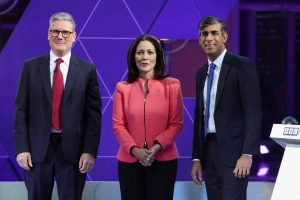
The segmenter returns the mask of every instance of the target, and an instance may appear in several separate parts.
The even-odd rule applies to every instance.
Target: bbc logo
[[[299,128],[295,128],[287,127],[284,129],[283,135],[287,135],[296,136],[299,134]]]

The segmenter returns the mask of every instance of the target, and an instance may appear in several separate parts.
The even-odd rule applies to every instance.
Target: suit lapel
[[[205,64],[203,67],[204,73],[201,73],[199,77],[199,81],[200,85],[199,84],[199,89],[200,89],[202,90],[198,92],[200,92],[200,100],[199,98],[200,104],[198,104],[202,106],[204,105],[203,92],[204,88],[207,75],[208,68],[208,64]]]
[[[51,83],[50,78],[50,66],[49,61],[50,63],[50,58],[49,54],[40,58],[39,69],[39,70],[41,74],[44,90],[46,94],[47,99],[50,105],[52,104],[52,99],[51,101],[52,95]]]
[[[216,97],[215,108],[215,110],[217,106],[221,96],[225,82],[227,76],[229,71],[230,66],[229,63],[230,57],[230,53],[227,51],[224,58],[222,65],[221,70],[219,77],[217,89],[217,93]]]
[[[77,75],[79,71],[78,62],[76,58],[77,57],[71,56],[68,72],[67,77],[66,83],[64,91],[63,101],[63,105],[65,103],[67,99],[70,94],[76,79]]]

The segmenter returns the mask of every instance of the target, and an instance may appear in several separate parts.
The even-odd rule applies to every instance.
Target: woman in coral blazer
[[[114,97],[113,118],[113,127],[115,135],[120,145],[117,157],[119,161],[118,164],[118,171],[122,200],[172,200],[173,196],[174,186],[176,178],[178,153],[175,141],[183,126],[183,101],[180,86],[180,82],[176,79],[164,75],[164,61],[163,50],[159,40],[150,35],[142,35],[133,42],[128,52],[128,75],[127,80],[117,84]]]

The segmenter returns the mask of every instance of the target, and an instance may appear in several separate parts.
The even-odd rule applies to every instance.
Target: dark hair
[[[148,41],[155,47],[156,55],[157,55],[156,59],[156,63],[154,67],[154,78],[157,79],[162,79],[166,77],[164,73],[165,68],[164,57],[163,49],[161,44],[159,40],[155,37],[149,34],[145,34],[135,39],[135,40],[131,45],[128,51],[127,56],[128,71],[127,78],[127,82],[131,83],[135,82],[138,77],[139,77],[139,71],[136,65],[135,59],[135,55],[137,48],[138,45],[143,41]]]
[[[225,23],[219,18],[214,16],[206,16],[206,17],[202,19],[198,25],[198,30],[201,31],[203,30],[208,26],[216,24],[220,24],[221,26],[221,33],[227,32]]]

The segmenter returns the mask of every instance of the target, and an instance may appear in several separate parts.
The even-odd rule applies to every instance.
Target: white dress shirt
[[[63,75],[64,86],[65,88],[66,78],[67,80],[67,75],[69,67],[71,55],[71,52],[70,52],[65,55],[66,56],[61,57],[63,61],[60,65],[60,68]],[[56,65],[56,62],[55,62],[58,57],[52,52],[52,49],[50,52],[50,74],[51,86],[52,88],[53,80],[53,76]]]
[[[71,51],[64,56],[60,58],[64,61],[60,64],[60,69],[62,73],[63,77],[63,79],[64,87],[65,87],[67,76],[68,71],[70,62],[71,55]],[[50,64],[49,62],[50,68],[50,72],[51,88],[53,84],[53,77],[54,71],[56,67],[56,61],[58,57],[52,52],[52,49],[50,52]],[[57,130],[52,127],[51,128],[51,132],[55,132],[57,133],[61,132],[61,130]]]
[[[213,80],[212,84],[210,102],[209,110],[210,116],[209,114],[208,132],[216,132],[214,116],[215,104],[217,91],[217,87],[220,73],[223,60],[227,50],[225,49],[215,61],[213,61],[216,66],[213,72],[214,72]],[[204,101],[205,103],[206,102],[207,86],[207,75],[204,87],[203,94]],[[208,62],[209,66],[212,62],[208,59]],[[204,103],[204,110],[204,114],[206,108]],[[207,74],[209,73],[209,71],[210,67],[209,67],[208,68]]]

